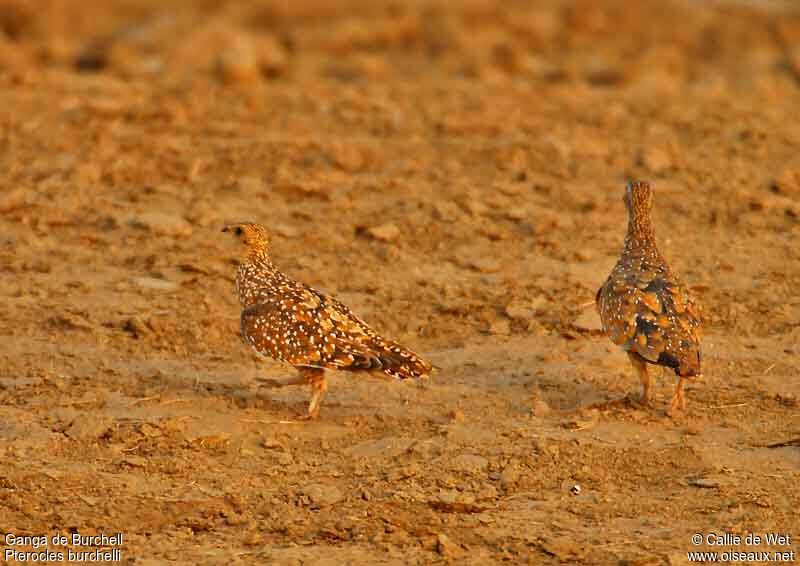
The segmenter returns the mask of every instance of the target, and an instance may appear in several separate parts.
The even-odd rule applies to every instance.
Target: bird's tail
[[[698,376],[702,374],[701,365],[701,353],[698,345],[694,344],[683,355],[679,357],[679,367],[675,372],[680,376],[685,376],[689,377],[694,376]]]
[[[376,349],[375,354],[381,363],[381,371],[390,376],[399,379],[414,379],[423,378],[429,376],[433,367],[431,363],[425,360],[410,350],[396,343],[388,341],[383,341]]]
[[[691,377],[701,375],[701,355],[698,343],[693,343],[687,340],[682,342],[681,348],[674,352],[666,351],[660,352],[656,363],[672,368],[679,377]]]

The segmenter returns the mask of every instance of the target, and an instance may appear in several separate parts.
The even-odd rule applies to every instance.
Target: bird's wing
[[[348,367],[352,369],[379,369],[390,376],[401,379],[422,377],[429,375],[432,369],[432,365],[407,348],[381,335],[355,314],[346,306],[334,298],[325,297],[327,311],[336,325],[337,340],[346,352],[353,347],[358,349],[367,348],[369,365],[365,365],[356,356],[356,362]]]
[[[613,270],[610,276],[598,291],[596,297],[597,307],[604,330],[612,342],[623,347],[634,335],[636,327],[636,314],[635,301],[632,300],[630,288],[626,283],[625,278]]]
[[[381,361],[369,346],[371,329],[340,303],[311,288],[298,283],[290,289],[282,289],[280,296],[263,293],[259,297],[261,302],[243,309],[241,316],[241,336],[259,353],[298,366],[363,369],[377,369],[382,367]]]
[[[612,274],[598,293],[598,308],[604,328],[613,342],[653,363],[677,367],[684,356],[699,349],[699,318],[696,305],[689,299],[684,288],[664,269],[626,271]]]

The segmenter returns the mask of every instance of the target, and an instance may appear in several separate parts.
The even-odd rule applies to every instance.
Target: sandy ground
[[[684,564],[693,533],[785,533],[799,541],[760,549],[800,552],[800,440],[800,354],[800,9],[794,2],[468,1],[242,3],[136,0],[104,3],[2,0],[0,15],[0,533],[27,535],[122,533],[121,558],[127,564],[348,564],[513,563]],[[299,422],[309,391],[258,389],[257,377],[290,375],[292,369],[256,359],[237,337],[239,308],[233,292],[234,254],[219,228],[238,218],[263,222],[274,233],[273,259],[286,272],[342,299],[373,325],[441,366],[429,388],[336,373],[318,422]],[[664,414],[676,378],[658,370],[655,406],[643,409],[625,397],[639,388],[625,356],[601,335],[591,301],[616,258],[626,228],[622,186],[631,176],[649,179],[656,190],[657,234],[663,251],[705,308],[705,377],[690,384],[687,412],[671,419]],[[742,543],[718,550],[754,550]]]

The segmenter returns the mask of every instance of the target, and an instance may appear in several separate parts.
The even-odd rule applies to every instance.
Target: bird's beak
[[[224,226],[221,231],[222,232],[227,232],[229,231],[229,227],[228,226]]]

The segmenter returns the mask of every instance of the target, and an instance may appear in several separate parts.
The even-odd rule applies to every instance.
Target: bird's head
[[[226,232],[232,234],[239,246],[243,247],[246,255],[248,256],[264,254],[268,251],[269,239],[266,229],[262,226],[258,224],[250,222],[242,222],[227,225],[222,228],[222,232]]]
[[[644,216],[649,215],[653,205],[653,192],[648,182],[635,180],[627,183],[624,199],[627,208],[630,214],[637,216]]]

